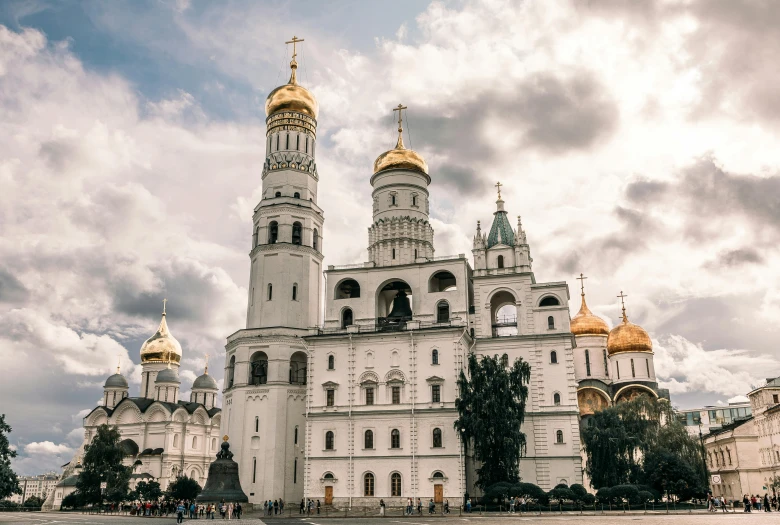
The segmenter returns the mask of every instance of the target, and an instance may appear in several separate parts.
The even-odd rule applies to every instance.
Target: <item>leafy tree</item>
[[[117,427],[110,427],[106,424],[98,426],[96,435],[90,444],[85,446],[85,453],[82,463],[83,467],[76,484],[77,490],[81,493],[84,503],[102,504],[103,500],[118,503],[127,499],[129,488],[129,483],[131,468],[121,464],[125,453],[119,444],[121,436]],[[101,490],[101,485],[104,481],[106,485],[105,490]]]
[[[24,502],[23,506],[28,507],[40,507],[43,505],[44,501],[43,499],[37,496],[31,496]]]
[[[166,492],[168,497],[174,501],[183,500],[194,500],[202,490],[201,486],[194,480],[186,476],[179,476],[174,482],[170,484]]]
[[[638,494],[638,496],[640,504],[644,504],[651,501],[655,499],[653,493],[650,492],[645,490],[640,490]]]
[[[526,500],[530,500],[538,502],[542,504],[547,504],[547,495],[543,489],[534,484],[521,482],[513,484],[510,490],[510,496],[521,497],[525,498]]]
[[[82,496],[78,491],[74,491],[63,498],[61,505],[62,508],[79,508],[84,506],[84,500]]]
[[[688,462],[686,458],[680,456],[679,451],[675,451],[663,449],[654,449],[645,457],[645,461],[648,466],[652,464],[652,468],[647,468],[645,474],[648,484],[657,491],[671,495],[675,495],[682,500],[690,499],[692,493],[698,490],[701,480],[699,474]]]
[[[559,484],[559,486],[551,490],[548,494],[549,500],[555,502],[560,505],[565,501],[575,501],[576,498],[574,493],[567,486],[563,485],[562,488]]]
[[[20,494],[22,493],[16,473],[11,469],[10,460],[17,455],[16,451],[11,449],[7,436],[12,430],[10,426],[5,422],[5,414],[0,414],[0,500],[4,499],[14,494]]]
[[[135,492],[137,493],[136,499],[140,499],[146,501],[157,501],[162,497],[163,493],[158,482],[154,481],[140,481],[136,486]]]
[[[483,489],[499,482],[519,482],[519,460],[526,447],[526,436],[520,429],[524,420],[531,366],[518,357],[510,368],[503,367],[498,356],[483,356],[480,360],[472,353],[468,361],[468,377],[462,370],[458,382],[460,396],[456,401],[459,417],[454,427],[463,433],[464,442],[473,443],[475,458],[482,463],[477,470],[478,479],[476,484]]]

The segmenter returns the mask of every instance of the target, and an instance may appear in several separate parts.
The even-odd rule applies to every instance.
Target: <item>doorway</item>
[[[442,503],[443,501],[443,485],[441,484],[435,484],[434,487],[434,502],[437,503]]]
[[[333,487],[331,486],[326,486],[325,489],[325,505],[332,505],[333,497]]]

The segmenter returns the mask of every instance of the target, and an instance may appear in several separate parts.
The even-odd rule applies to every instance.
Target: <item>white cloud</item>
[[[25,445],[24,452],[29,455],[35,455],[39,454],[44,455],[48,455],[63,456],[75,452],[72,448],[64,444],[55,444],[50,441],[45,441],[43,442],[35,442]]]

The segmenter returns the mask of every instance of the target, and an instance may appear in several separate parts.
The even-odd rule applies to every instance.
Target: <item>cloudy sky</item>
[[[320,100],[318,161],[326,264],[356,263],[366,259],[367,229],[371,217],[370,178],[373,159],[394,144],[393,105],[409,105],[409,143],[427,159],[433,181],[431,210],[437,255],[469,253],[477,219],[489,224],[495,207],[494,182],[500,179],[509,213],[523,216],[538,280],[568,281],[574,314],[579,306],[577,274],[586,273],[590,308],[614,325],[619,316],[618,292],[626,291],[629,317],[653,335],[658,376],[680,408],[728,402],[780,371],[775,349],[780,315],[780,138],[780,68],[780,5],[774,2],[698,1],[634,2],[630,0],[421,2],[415,1],[192,2],[185,0],[94,2],[12,0],[0,3],[0,355],[3,362],[0,407],[12,426],[19,473],[35,474],[67,462],[81,440],[81,418],[100,399],[102,383],[119,361],[137,394],[140,345],[157,327],[163,297],[168,297],[169,327],[184,347],[184,391],[212,354],[212,371],[221,381],[224,337],[244,326],[252,209],[259,199],[264,151],[264,98],[288,76],[289,49],[283,43],[294,34],[304,38],[299,78]]]

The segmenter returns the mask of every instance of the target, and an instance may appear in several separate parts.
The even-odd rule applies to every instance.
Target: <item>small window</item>
[[[297,425],[294,429],[294,444],[298,445],[298,427]]]
[[[433,474],[433,478],[436,479],[443,479],[444,477],[443,473],[441,471],[437,471]]]
[[[179,444],[178,445],[179,440],[179,436],[178,434],[174,434],[173,445],[174,448],[178,448]]]
[[[506,353],[502,355],[501,360],[501,366],[505,368],[507,368],[509,365],[509,359],[507,354]]]
[[[500,268],[504,268],[504,257],[501,255],[500,254],[497,258],[497,267]]]
[[[277,197],[277,198],[282,196],[281,192],[277,191],[276,193],[275,191],[275,197]]]
[[[333,389],[329,389],[327,390],[326,391],[326,404],[331,407],[334,406],[335,390]]]
[[[394,247],[392,250],[392,259],[395,259],[396,257],[396,251]]]
[[[329,355],[328,358],[328,370],[334,370],[335,368],[335,358],[333,355]]]
[[[550,352],[550,363],[553,364],[557,364],[558,362],[557,356],[557,352],[553,350],[553,351]]]
[[[401,388],[398,386],[393,386],[391,391],[392,393],[392,404],[396,404],[394,405],[400,404],[401,392]]]
[[[564,442],[563,430],[557,430],[556,433],[556,443],[561,444],[565,443]]]
[[[267,300],[270,301],[272,300],[273,290],[272,285],[273,284],[269,283],[267,289]]]
[[[364,475],[364,497],[374,497],[374,476],[371,472]]]
[[[394,194],[392,195],[391,196],[391,205],[394,206],[396,205],[396,195]]]
[[[650,376],[651,378],[650,374],[649,363],[649,359],[645,359],[646,365],[646,369],[648,379]]]
[[[308,153],[309,140],[308,135],[305,139],[305,153]]]
[[[414,258],[417,259],[418,257],[418,251],[416,248],[414,251]]]
[[[559,300],[556,297],[552,296],[546,296],[540,301],[539,306],[542,307],[555,306],[559,306],[560,304]]]
[[[432,402],[437,403],[441,401],[441,391],[440,393],[441,386],[439,385],[432,385],[431,389],[432,397]]]
[[[277,137],[276,144],[276,150],[278,151],[280,148],[280,134],[277,134],[276,139]]]
[[[400,433],[398,429],[393,429],[391,432],[391,448],[395,449],[399,449],[400,447]]]
[[[347,308],[343,311],[342,316],[342,329],[344,329],[353,324],[353,313],[351,309]]]
[[[300,199],[300,194],[299,192],[295,192],[294,194],[294,198],[299,199]]]
[[[289,139],[290,137],[288,132],[286,135],[286,142],[285,149],[289,150]]]
[[[259,431],[259,417],[255,417],[255,433],[258,433]]]
[[[318,236],[318,231],[315,227],[315,229],[313,229],[312,246],[314,250],[318,250],[319,245],[318,240],[319,234]]]
[[[372,387],[368,387],[370,388],[366,388],[365,392],[366,396],[366,405],[374,405],[374,388]]]
[[[438,351],[439,350],[436,349],[432,350],[431,358],[433,366],[434,365],[438,365],[439,363],[439,358]]]
[[[553,399],[554,405],[556,405],[557,406],[561,404],[561,399],[560,394],[556,392],[555,394],[554,392]]]
[[[298,459],[294,457],[293,479],[293,484],[297,483],[297,469]]]
[[[436,448],[440,448],[443,446],[442,443],[442,432],[440,428],[434,428],[432,433],[433,441],[433,447]]]
[[[450,314],[449,308],[449,304],[445,301],[441,301],[437,306],[437,323],[444,323],[449,322]]]
[[[391,497],[401,497],[401,477],[399,473],[393,473],[391,476]]]
[[[327,431],[325,437],[325,449],[328,450],[333,450],[334,448],[334,433],[331,431]]]
[[[302,245],[302,224],[297,221],[293,223],[292,234],[292,243],[296,245]]]
[[[616,361],[616,366],[617,378],[620,379],[620,373],[619,362]]]
[[[636,376],[634,362],[634,358],[630,359],[631,368],[632,378],[635,378]]]
[[[252,483],[256,483],[256,476],[257,458],[255,457],[253,457],[253,468]]]
[[[591,376],[591,370],[589,354],[589,350],[587,348],[585,351],[585,358],[586,374],[587,376]]]
[[[296,150],[299,150],[300,148],[300,136],[298,133],[296,136]]]
[[[193,436],[192,441],[192,448],[195,449],[197,448],[197,436]]]
[[[608,364],[607,353],[606,349],[603,349],[603,357],[605,374],[608,376],[609,376],[608,368]]]
[[[364,434],[364,448],[367,449],[373,449],[374,447],[373,436],[373,431],[371,430],[366,430]]]
[[[548,316],[547,321],[548,325],[548,329],[555,329],[555,321],[553,316]]]
[[[292,300],[295,301],[297,300],[297,284],[294,284],[292,288]]]
[[[275,244],[278,239],[278,224],[275,220],[269,223],[269,237],[268,244]]]

